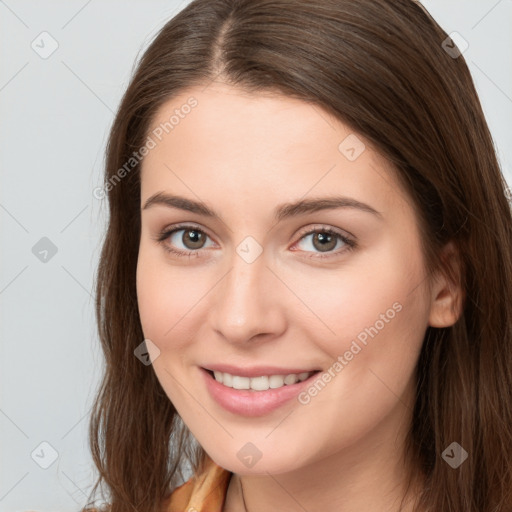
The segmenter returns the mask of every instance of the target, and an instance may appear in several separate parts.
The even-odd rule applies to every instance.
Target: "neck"
[[[249,475],[233,475],[226,502],[225,512],[260,512],[277,509],[283,512],[302,512],[306,510],[321,510],[325,512],[359,512],[363,510],[378,510],[384,512],[412,512],[414,499],[419,493],[420,485],[412,481],[411,488],[407,490],[408,478],[412,468],[410,463],[404,464],[403,449],[410,414],[405,413],[399,434],[391,429],[387,438],[382,435],[387,425],[381,424],[377,430],[366,435],[363,443],[356,443],[336,453],[320,458],[315,462],[294,471],[279,474]],[[397,406],[405,409],[403,403]]]

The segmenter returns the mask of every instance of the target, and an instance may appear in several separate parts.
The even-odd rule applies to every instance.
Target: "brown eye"
[[[321,232],[319,233],[314,233],[312,238],[313,246],[317,249],[322,252],[327,251],[334,249],[337,243],[337,237],[329,233]]]
[[[176,255],[185,256],[198,256],[202,251],[209,237],[204,231],[194,226],[185,225],[183,226],[178,226],[173,229],[167,229],[161,232],[157,238],[158,242],[163,245],[165,250]]]
[[[204,244],[206,235],[199,230],[195,229],[177,230],[185,232],[184,233],[181,238],[182,243],[189,249],[200,249]]]
[[[356,241],[340,233],[329,227],[318,226],[315,229],[305,233],[300,239],[297,245],[302,252],[310,253],[306,256],[313,258],[324,258],[339,255],[356,247]]]

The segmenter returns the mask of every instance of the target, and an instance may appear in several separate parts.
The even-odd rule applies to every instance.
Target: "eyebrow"
[[[318,198],[306,199],[280,205],[274,210],[274,217],[277,222],[289,218],[328,209],[347,208],[357,209],[374,215],[382,219],[382,214],[370,206],[355,199],[343,196],[334,196]],[[146,210],[155,205],[160,205],[172,208],[179,209],[200,215],[221,220],[219,215],[213,210],[203,203],[180,196],[173,195],[162,192],[158,192],[147,199],[142,209]]]

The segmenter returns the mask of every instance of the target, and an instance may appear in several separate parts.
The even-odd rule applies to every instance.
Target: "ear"
[[[429,325],[437,328],[448,327],[456,323],[462,313],[463,303],[463,291],[461,285],[461,261],[459,251],[453,242],[450,242],[443,247],[441,254],[441,266],[443,271],[439,270],[433,278],[432,292],[431,296],[432,300],[429,318]]]

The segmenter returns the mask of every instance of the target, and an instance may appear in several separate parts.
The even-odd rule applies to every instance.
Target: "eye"
[[[167,252],[171,253],[179,257],[186,257],[199,256],[205,246],[206,241],[209,237],[204,231],[193,225],[177,225],[171,229],[167,229],[158,234],[155,240],[161,244]],[[310,238],[309,242],[303,244],[301,251],[310,252],[311,248],[320,252],[307,255],[307,257],[318,258],[334,257],[339,254],[352,250],[356,247],[356,242],[352,239],[330,227],[324,226],[315,226],[315,229],[305,232],[300,239],[295,245],[298,245]]]
[[[208,236],[204,231],[192,225],[180,225],[173,228],[163,231],[157,236],[156,240],[163,245],[165,250],[176,255],[188,257],[197,256],[201,250],[205,247],[205,242]],[[180,243],[183,248],[180,247]]]
[[[307,232],[302,236],[297,245],[305,241],[309,238],[309,241],[303,244],[302,250],[309,252],[308,249],[318,250],[321,253],[326,253],[324,254],[312,254],[307,257],[322,258],[331,257],[347,251],[353,250],[356,246],[356,242],[352,239],[337,231],[330,227],[322,226],[315,226],[315,229]],[[341,250],[333,251],[337,248]]]

